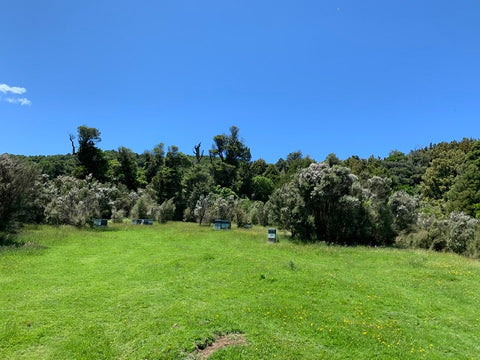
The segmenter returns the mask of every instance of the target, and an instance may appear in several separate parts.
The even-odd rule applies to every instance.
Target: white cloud
[[[25,98],[6,98],[5,102],[6,101],[9,103],[15,104],[19,104],[23,106],[27,105],[31,105],[31,101],[29,99]]]
[[[26,89],[21,87],[11,87],[6,84],[0,84],[0,92],[3,92],[1,93],[5,94],[8,92],[12,93],[13,94],[18,94],[16,95],[24,94],[26,91]]]
[[[12,104],[19,104],[22,106],[27,106],[31,105],[31,101],[28,99],[24,97],[13,97],[11,96],[17,95],[21,95],[27,92],[26,88],[20,87],[12,87],[6,84],[0,84],[0,101],[2,101],[2,95],[8,94],[10,96],[4,99],[4,101],[5,101]]]

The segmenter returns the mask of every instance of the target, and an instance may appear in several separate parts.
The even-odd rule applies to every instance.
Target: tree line
[[[331,244],[418,247],[449,251],[477,256],[480,245],[478,222],[480,215],[480,141],[471,138],[434,144],[405,153],[394,150],[385,159],[372,156],[366,159],[354,155],[342,161],[334,154],[330,154],[322,161],[318,162],[297,150],[271,164],[262,159],[252,161],[250,149],[240,136],[238,127],[232,126],[227,133],[214,135],[210,150],[204,151],[201,143],[193,144],[190,153],[183,153],[177,146],[160,143],[140,155],[121,145],[117,150],[103,151],[98,146],[102,136],[98,129],[80,125],[76,135],[69,135],[73,153],[67,155],[41,156],[0,155],[0,230],[3,240],[22,223],[29,222],[83,226],[93,223],[91,219],[101,217],[120,222],[127,218],[151,218],[161,222],[170,220],[195,221],[202,225],[218,218],[230,220],[243,227],[248,224],[273,225],[289,230],[293,237],[301,241],[324,241]]]

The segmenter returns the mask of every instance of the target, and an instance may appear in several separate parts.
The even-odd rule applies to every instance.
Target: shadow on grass
[[[22,241],[17,238],[16,234],[12,234],[0,233],[0,252],[8,250],[22,250],[26,249],[33,250],[40,250],[45,249],[48,247],[29,241]]]
[[[23,245],[24,245],[24,243],[18,240],[15,234],[8,233],[4,233],[0,232],[0,248],[7,247],[19,247]]]

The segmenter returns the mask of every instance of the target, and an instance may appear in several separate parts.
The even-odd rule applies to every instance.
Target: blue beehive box
[[[224,220],[216,219],[214,222],[214,230],[224,230],[231,229],[231,222],[228,220]]]

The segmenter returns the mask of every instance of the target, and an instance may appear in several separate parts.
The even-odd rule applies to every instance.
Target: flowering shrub
[[[94,218],[105,217],[110,217],[111,211],[114,204],[114,196],[116,188],[101,183],[89,177],[85,179],[79,179],[69,176],[61,176],[47,183],[46,189],[47,198],[47,202],[44,209],[46,222],[52,224],[67,224],[82,227],[88,224],[92,224]]]

